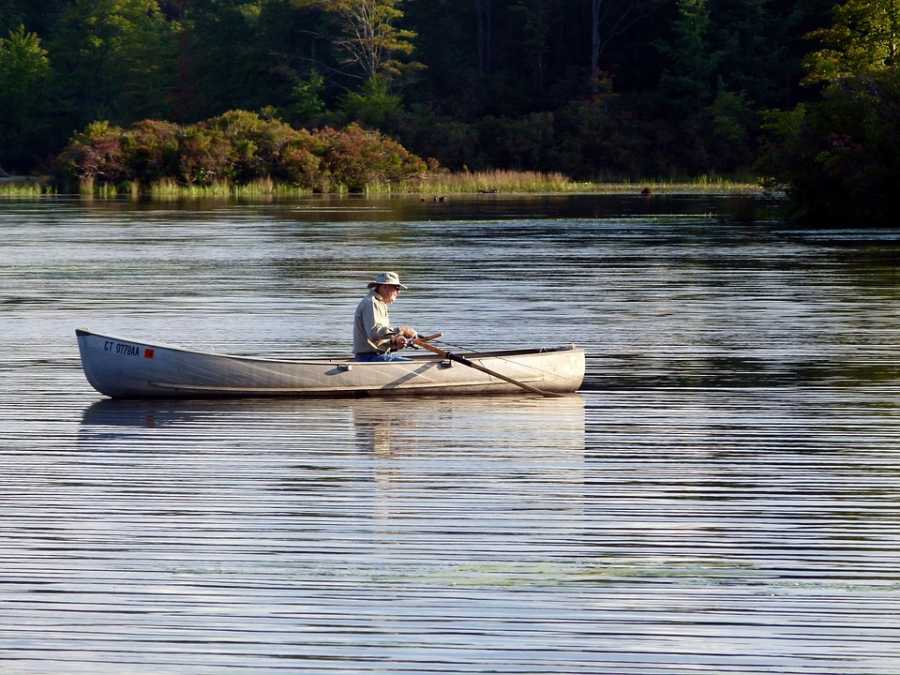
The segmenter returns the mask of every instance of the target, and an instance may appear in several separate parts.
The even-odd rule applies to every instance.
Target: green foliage
[[[376,76],[366,82],[360,92],[348,92],[341,100],[341,110],[348,118],[369,126],[381,128],[392,126],[396,123],[396,119],[402,108],[402,101],[400,97],[391,94],[389,83],[385,78]]]
[[[291,89],[289,101],[282,111],[286,118],[295,123],[307,123],[319,117],[325,112],[326,108],[323,97],[325,88],[325,79],[318,71],[312,70],[307,78],[299,78]]]
[[[678,14],[674,26],[674,38],[671,43],[657,45],[671,65],[663,71],[660,83],[661,93],[675,119],[684,119],[710,100],[712,81],[715,65],[715,56],[710,53],[709,46],[710,17],[707,0],[678,0]]]
[[[807,57],[806,62],[809,71],[807,82],[833,82],[867,73],[897,67],[900,54],[900,0],[846,0],[833,9],[834,22],[831,26],[813,32],[808,36],[822,42],[826,46]]]
[[[834,24],[811,34],[827,45],[807,58],[808,82],[821,82],[826,84],[821,98],[787,111],[774,111],[767,114],[765,128],[768,135],[758,166],[773,184],[784,186],[792,201],[794,218],[813,223],[839,223],[844,225],[895,224],[900,201],[896,189],[900,176],[900,128],[896,125],[900,108],[900,65],[897,61],[898,40],[900,36],[900,2],[880,0],[849,0],[834,9]]]
[[[753,158],[749,148],[755,147],[754,138],[758,128],[758,115],[745,94],[727,91],[720,83],[720,89],[708,110],[712,135],[711,143],[719,167],[746,167],[753,163]]]
[[[41,137],[49,120],[48,91],[51,75],[51,70],[47,53],[36,34],[27,32],[22,25],[0,40],[0,147],[4,148],[4,160],[14,164],[21,164],[27,161],[34,148],[41,146]]]
[[[50,44],[50,51],[66,76],[61,85],[62,93],[69,103],[76,118],[81,122],[105,118],[124,123],[151,116],[168,116],[170,95],[174,84],[177,25],[166,20],[156,0],[72,0],[55,27]]]

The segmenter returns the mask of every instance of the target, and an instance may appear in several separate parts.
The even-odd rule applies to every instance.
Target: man
[[[406,357],[393,353],[409,345],[417,336],[416,331],[408,326],[402,326],[395,330],[390,324],[388,306],[396,300],[400,290],[408,288],[400,282],[399,277],[395,272],[382,272],[376,276],[374,280],[368,284],[369,292],[360,302],[355,310],[353,348],[356,361],[371,362],[408,361]]]

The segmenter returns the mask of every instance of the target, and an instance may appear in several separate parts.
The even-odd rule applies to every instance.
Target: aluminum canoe
[[[292,360],[249,357],[191,350],[183,347],[100,334],[79,328],[76,333],[84,372],[89,383],[99,392],[114,398],[209,398],[213,397],[433,395],[522,393],[517,386],[469,367],[429,353],[411,353],[409,362],[361,363],[345,357]],[[473,353],[465,353],[467,358],[489,369],[547,392],[572,393],[581,386],[585,371],[585,355],[582,349],[570,346]]]

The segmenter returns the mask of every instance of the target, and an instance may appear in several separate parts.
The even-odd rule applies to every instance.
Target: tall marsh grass
[[[0,197],[9,198],[36,198],[56,194],[56,189],[51,185],[47,185],[37,182],[0,182]]]
[[[649,193],[757,192],[761,190],[760,185],[751,180],[741,181],[713,176],[703,176],[684,180],[658,179],[635,181],[575,181],[558,172],[549,173],[525,171],[497,170],[492,171],[451,173],[443,172],[429,174],[417,182],[410,182],[403,185],[404,190],[392,189],[393,193],[402,191],[437,195],[444,194],[510,193],[608,193],[612,194]]]
[[[660,179],[592,182],[574,181],[562,174],[525,171],[498,170],[490,171],[453,173],[445,171],[428,173],[407,181],[368,183],[362,193],[368,196],[415,194],[434,196],[474,194],[565,194],[583,193],[604,194],[751,193],[762,191],[761,185],[749,179],[744,181],[712,176],[703,176],[682,180]],[[245,184],[220,181],[207,185],[187,184],[171,179],[162,179],[149,184],[128,181],[115,185],[87,180],[81,182],[78,187],[83,198],[113,199],[123,197],[168,201],[199,199],[287,199],[308,196],[314,193],[311,189],[274,181],[270,178],[261,178]],[[33,198],[60,194],[53,184],[32,180],[19,182],[0,182],[0,197],[15,198]],[[331,187],[331,194],[347,194],[347,187],[338,184]]]
[[[579,185],[560,173],[548,173],[528,171],[494,170],[491,171],[448,173],[441,172],[428,174],[417,184],[409,184],[413,191],[432,193],[464,194],[504,192],[513,193],[568,192],[577,191]]]
[[[138,188],[136,183],[127,183],[122,186],[119,192],[133,197],[146,196],[154,200],[167,201],[186,199],[213,199],[291,197],[303,196],[311,194],[310,190],[289,184],[277,183],[268,177],[245,184],[235,184],[228,181],[218,181],[208,185],[184,184],[171,179],[163,179],[152,183],[145,188]]]

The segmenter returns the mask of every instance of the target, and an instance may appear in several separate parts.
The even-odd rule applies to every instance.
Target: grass
[[[495,170],[491,171],[428,174],[418,185],[418,192],[441,194],[467,194],[503,192],[508,193],[577,192],[580,186],[561,173],[549,173],[526,171]]]
[[[418,191],[435,194],[490,193],[638,193],[645,191],[664,193],[703,192],[757,192],[761,190],[760,185],[752,180],[742,181],[707,175],[685,180],[659,179],[632,181],[628,180],[595,182],[591,181],[574,181],[559,173],[550,173],[507,171],[487,171],[429,175],[422,182]]]
[[[137,190],[132,186],[129,191],[132,196],[146,195],[155,200],[204,199],[252,198],[287,197],[303,196],[311,194],[310,190],[289,184],[277,183],[269,178],[264,178],[245,184],[235,184],[228,181],[220,181],[207,185],[185,184],[179,183],[171,179],[164,179],[152,183],[146,191]]]
[[[220,181],[207,185],[200,185],[182,184],[170,179],[164,179],[151,184],[148,195],[153,199],[162,200],[195,199],[262,198],[278,196],[285,197],[310,195],[310,190],[287,184],[276,183],[268,177],[245,184],[235,184],[228,181]]]
[[[56,190],[54,187],[35,180],[29,180],[21,182],[0,182],[0,198],[37,198],[49,195],[56,195]]]
[[[364,192],[368,196],[401,195],[407,194],[428,195],[436,198],[448,195],[483,194],[564,194],[587,193],[599,194],[754,193],[763,191],[760,184],[751,179],[739,180],[707,175],[683,180],[667,179],[591,181],[575,181],[562,174],[526,171],[497,170],[474,172],[437,172],[403,183],[376,183],[368,185]],[[163,179],[146,186],[131,181],[118,186],[87,181],[80,186],[82,195],[107,199],[127,196],[133,199],[148,197],[153,200],[168,201],[187,199],[260,199],[304,197],[312,194],[312,190],[263,178],[243,185],[222,181],[207,185],[193,185],[180,183],[172,179]],[[59,194],[55,187],[42,181],[28,180],[0,183],[0,197],[31,198]],[[346,194],[346,189],[335,189],[334,194]]]

